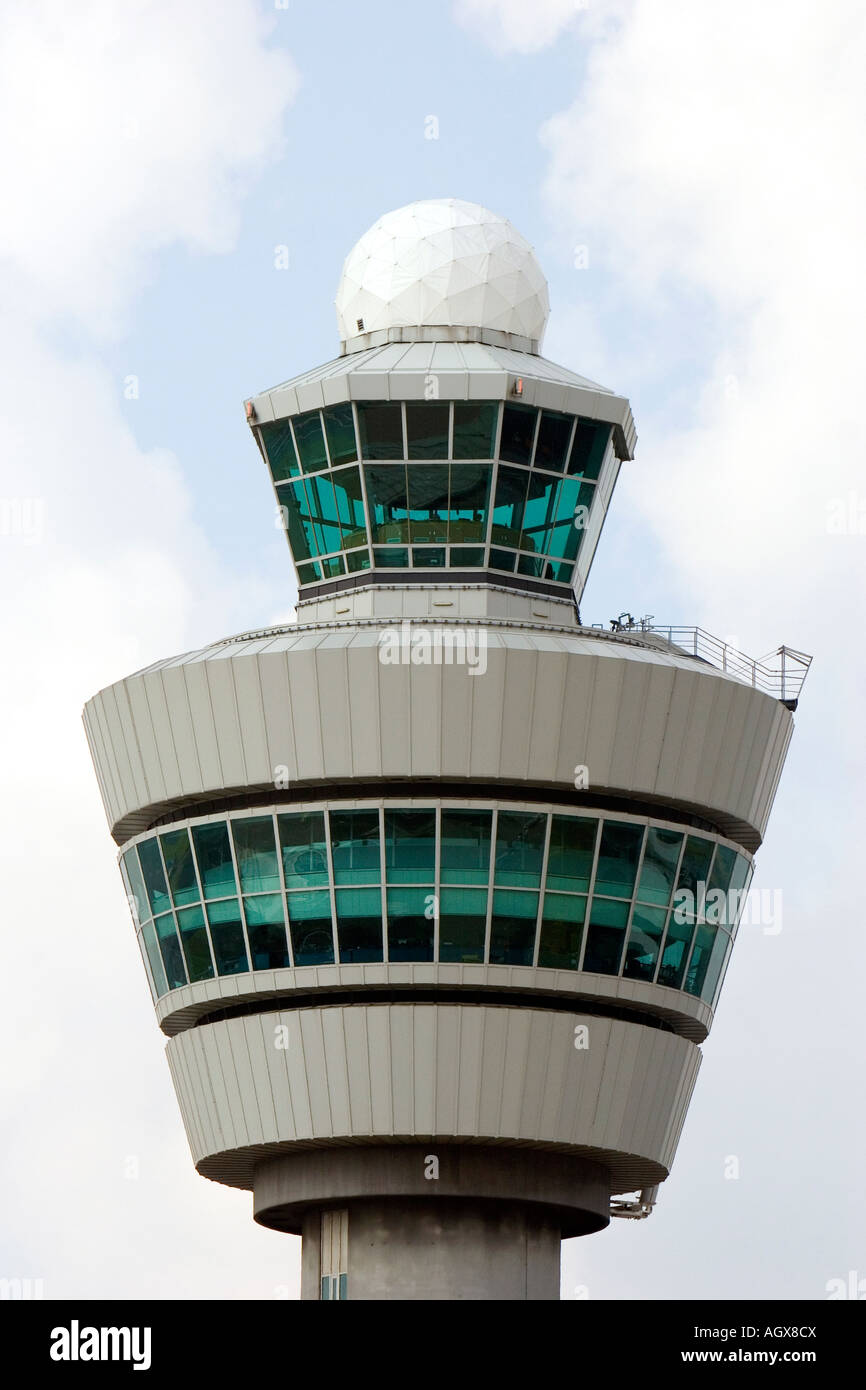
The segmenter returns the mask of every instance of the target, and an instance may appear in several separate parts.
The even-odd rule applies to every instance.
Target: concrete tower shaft
[[[256,1221],[303,1237],[303,1298],[557,1298],[560,1239],[607,1225],[612,1195],[657,1187],[669,1174],[792,729],[791,705],[757,667],[721,669],[654,631],[584,626],[577,607],[622,461],[632,457],[635,435],[627,400],[539,357],[547,287],[526,242],[486,210],[445,200],[396,213],[349,257],[338,297],[344,351],[337,360],[247,402],[247,416],[275,490],[299,578],[297,622],[226,639],[119,681],[88,702],[84,720],[195,1165],[206,1178],[252,1191]],[[479,237],[492,243],[493,290],[473,249]]]

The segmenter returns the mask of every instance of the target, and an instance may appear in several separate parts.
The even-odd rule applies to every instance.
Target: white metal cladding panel
[[[155,806],[162,798],[271,783],[275,765],[286,763],[292,782],[340,781],[354,777],[456,776],[573,783],[575,764],[587,764],[592,786],[689,802],[749,821],[762,833],[790,734],[791,717],[780,703],[710,670],[679,665],[664,654],[547,634],[490,629],[486,673],[473,675],[467,665],[383,665],[371,640],[355,643],[359,630],[306,634],[289,656],[271,652],[249,655],[241,642],[222,649],[219,657],[173,670],[164,702],[161,673],[146,677],[159,691],[149,700],[142,677],[133,677],[96,697],[87,707],[87,718],[101,736],[91,738],[112,823],[143,806]],[[182,669],[188,701],[177,678]]]
[[[302,1011],[303,1051],[289,1013],[250,1017],[194,1029],[171,1040],[168,1047],[170,1066],[195,1160],[229,1149],[313,1139],[432,1136],[552,1143],[637,1155],[669,1169],[699,1066],[699,1049],[674,1035],[619,1021],[535,1010],[405,1004]],[[291,1044],[284,1054],[291,1104],[286,1103],[285,1074],[274,1066],[273,1021],[290,1026]],[[313,1128],[295,1121],[294,1106],[308,1091],[312,1100]],[[576,1023],[589,1027],[589,1047],[579,1050],[573,1046]],[[359,1057],[348,1066],[350,1051]]]

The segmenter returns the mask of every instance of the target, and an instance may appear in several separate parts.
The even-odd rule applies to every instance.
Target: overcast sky
[[[866,494],[863,454],[866,13],[860,0],[460,0],[444,5],[175,0],[7,0],[0,14],[0,299],[0,595],[4,624],[2,751],[3,952],[0,1278],[43,1278],[47,1297],[269,1298],[298,1292],[300,1241],[255,1227],[249,1196],[201,1180],[192,1167],[81,726],[80,707],[97,689],[158,658],[290,616],[296,594],[268,483],[243,418],[243,398],[337,355],[333,294],[344,255],[379,214],[418,198],[456,195],[508,216],[534,245],[551,287],[545,355],[630,397],[640,435],[636,460],[624,467],[581,610],[589,622],[623,611],[706,628],[758,657],[784,643],[815,655],[754,886],[782,893],[782,930],[742,927],[672,1174],[649,1222],[624,1222],[564,1248],[563,1298],[824,1298],[830,1279],[865,1278],[862,907],[852,871],[864,861],[863,626]]]

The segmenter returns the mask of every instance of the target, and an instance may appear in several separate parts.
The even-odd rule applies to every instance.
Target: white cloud
[[[455,19],[465,27],[480,34],[496,51],[515,50],[522,53],[535,52],[547,46],[588,11],[590,0],[536,0],[529,6],[522,0],[455,0]]]

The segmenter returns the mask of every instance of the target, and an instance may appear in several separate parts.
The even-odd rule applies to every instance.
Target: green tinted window
[[[522,405],[506,404],[503,410],[503,417],[499,456],[503,460],[526,465],[530,462],[538,412],[535,408]]]
[[[390,961],[429,961],[433,960],[434,916],[435,899],[432,886],[416,888],[389,888],[387,894],[388,926],[388,952]]]
[[[332,467],[353,461],[358,457],[356,445],[354,422],[351,402],[347,402],[326,408],[322,413]]]
[[[462,464],[450,468],[449,528],[448,533],[450,542],[481,541],[485,540],[492,473],[492,466],[480,464],[474,465]]]
[[[640,901],[665,906],[669,904],[676,878],[676,873],[683,836],[680,832],[657,828],[649,828],[637,895]]]
[[[483,810],[463,810],[443,808],[441,815],[441,880],[446,883],[487,885],[489,878],[491,830],[491,812]]]
[[[311,508],[316,534],[321,537],[320,546],[322,551],[327,552],[341,548],[341,534],[333,481],[330,475],[322,474],[306,480],[307,497]]]
[[[495,440],[499,407],[498,402],[454,402],[452,458],[457,459],[488,459],[494,456]]]
[[[341,528],[342,546],[347,549],[367,545],[366,516],[361,487],[360,473],[357,467],[341,468],[331,476],[337,519]]]
[[[281,485],[277,488],[277,495],[293,557],[297,564],[319,553],[322,548],[321,537],[317,535],[312,520],[304,482],[300,479],[294,482]]]
[[[472,888],[444,888],[440,890],[439,913],[439,960],[449,962],[482,963],[484,959],[487,901],[488,895],[486,889]],[[489,833],[488,829],[488,857],[489,853]]]
[[[334,957],[330,895],[327,891],[287,893],[287,901],[294,960],[296,967],[333,963]]]
[[[677,921],[673,910],[669,917],[667,933],[665,939],[657,979],[658,984],[673,988],[680,988],[694,929],[694,921]]]
[[[247,819],[234,819],[232,826],[242,893],[275,892],[281,887],[272,816]]]
[[[567,468],[568,473],[581,475],[589,479],[598,479],[611,430],[609,424],[595,424],[588,421],[578,420]]]
[[[385,847],[387,880],[391,883],[429,883],[435,876],[435,810],[385,810]]]
[[[523,519],[523,515],[530,475],[528,471],[511,468],[500,465],[498,472],[491,533],[491,540],[495,544],[519,546]]]
[[[374,549],[373,553],[375,568],[409,568],[409,553],[407,549],[395,545],[380,549]]]
[[[388,467],[365,466],[364,475],[370,513],[370,523],[373,542],[388,543],[409,541],[407,480],[405,465],[395,465]]]
[[[411,538],[415,543],[427,543],[444,542],[447,538],[448,522],[449,468],[447,464],[432,465],[416,464],[407,469],[408,495],[408,508]]]
[[[322,578],[321,567],[317,562],[313,564],[301,564],[297,565],[298,581],[301,586],[312,583]]]
[[[573,422],[573,417],[558,412],[542,411],[534,461],[534,467],[548,469],[561,473],[564,469]]]
[[[538,888],[540,884],[547,816],[543,814],[499,811],[495,861],[495,882],[497,886],[513,886]]]
[[[297,449],[304,472],[314,472],[328,466],[324,439],[319,412],[316,410],[294,417],[293,424]]]
[[[358,810],[354,811],[331,811],[329,815],[334,875],[335,884],[380,883],[381,874],[378,810]]]
[[[404,459],[402,419],[402,408],[400,404],[378,404],[364,403],[357,406],[362,455],[363,459]]]
[[[188,831],[185,829],[165,833],[160,837],[171,893],[175,906],[183,906],[198,901],[199,894]]]
[[[279,815],[277,821],[285,880],[287,889],[328,885],[327,852],[325,838],[324,815],[320,812]]]
[[[715,1002],[729,957],[731,948],[731,941],[725,932],[718,932],[714,941],[701,992],[701,998],[712,1006]]]
[[[174,989],[186,985],[187,979],[182,954],[175,926],[174,916],[171,912],[155,918],[154,925],[162,956],[169,989]]]
[[[446,564],[446,553],[444,547],[424,547],[412,549],[412,563],[414,568],[444,568]]]
[[[153,925],[151,922],[147,922],[142,929],[142,937],[145,947],[157,996],[161,997],[169,990],[161,955],[159,950]]]
[[[717,845],[708,887],[709,891],[718,890],[722,892],[727,892],[736,861],[736,854],[734,850],[722,845]]]
[[[603,826],[595,884],[593,893],[622,898],[630,897],[633,891],[644,828],[638,825],[606,821]]]
[[[261,425],[262,442],[266,453],[272,477],[275,483],[298,475],[300,470],[296,454],[289,421],[285,420]]]
[[[533,551],[540,555],[547,551],[551,537],[551,532],[556,516],[556,503],[561,484],[560,480],[533,472],[529,476],[529,480],[523,518],[520,545],[525,551]]]
[[[683,988],[690,994],[699,996],[703,988],[712,952],[718,935],[721,939],[719,943],[723,955],[726,942],[725,935],[716,926],[700,925],[697,929],[695,940]]]
[[[282,896],[277,893],[244,898],[244,907],[252,966],[253,970],[286,968],[291,964],[287,944]]]
[[[586,897],[546,892],[544,900],[539,949],[538,965],[543,967],[578,970],[587,902]]]
[[[369,569],[371,563],[369,550],[354,550],[346,558],[349,573]]]
[[[532,556],[522,555],[518,557],[517,572],[523,574],[535,577],[542,577],[544,573],[545,562],[542,556]]]
[[[554,815],[552,820],[547,875],[547,888],[583,892],[588,891],[598,827],[596,820]]]
[[[127,890],[133,901],[130,906],[134,908],[134,915],[140,923],[151,916],[151,910],[147,899],[141,874],[136,849],[132,848],[123,855],[123,863],[126,873]]]
[[[409,459],[448,459],[449,407],[448,403],[430,403],[406,404],[407,446]]]
[[[140,843],[138,849],[141,868],[148,897],[154,916],[169,909],[171,905],[163,871],[157,840],[153,838]]]
[[[249,971],[249,967],[241,922],[239,902],[234,898],[207,904],[206,908],[218,974],[222,976]]]
[[[714,842],[689,835],[684,850],[677,887],[678,891],[685,890],[694,896],[695,900],[702,899],[706,885],[706,880],[714,847]]]
[[[201,906],[195,906],[179,910],[177,916],[180,937],[190,982],[196,982],[213,978],[214,972],[208,938]]]
[[[491,568],[509,572],[514,572],[517,557],[515,553],[506,551],[500,549],[492,548],[490,551],[490,558],[489,563]]]
[[[483,547],[476,548],[462,547],[452,547],[450,554],[450,562],[452,567],[469,568],[484,567],[485,561],[485,553]]]
[[[236,893],[236,884],[226,824],[217,823],[196,826],[191,829],[199,872],[205,897],[212,899]]]
[[[614,975],[619,973],[629,909],[629,904],[609,901],[593,900],[583,965],[583,970],[587,972]]]
[[[666,912],[664,908],[643,906],[639,904],[634,909],[623,974],[627,977],[651,982],[654,976],[661,942],[664,931]]]
[[[490,963],[524,966],[530,966],[533,960],[536,922],[539,896],[538,892],[523,892],[501,889],[494,892],[491,926]]]
[[[375,962],[383,960],[381,890],[377,888],[357,889],[337,889],[336,896],[337,928],[341,963]]]

